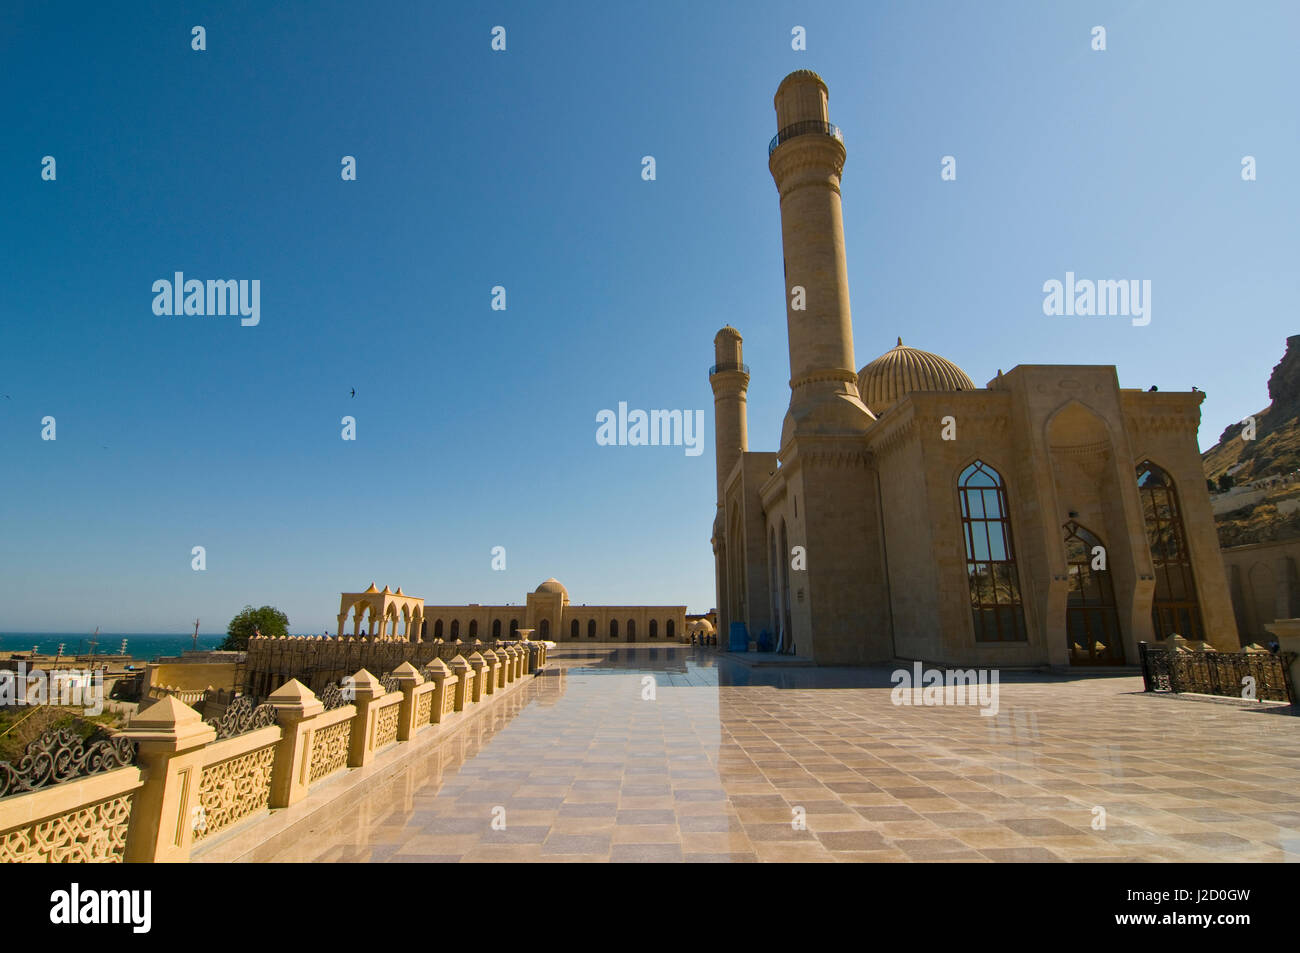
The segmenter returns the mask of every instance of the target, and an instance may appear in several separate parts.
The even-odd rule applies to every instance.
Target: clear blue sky
[[[750,449],[775,450],[788,391],[778,200],[766,166],[776,84],[793,68],[814,68],[829,82],[831,117],[845,132],[844,214],[859,366],[903,340],[957,361],[979,385],[1018,363],[1115,363],[1123,386],[1206,390],[1201,443],[1267,402],[1265,380],[1296,326],[1300,243],[1299,6],[1294,3],[857,3],[590,3],[6,4],[0,15],[0,221],[0,594],[0,631],[185,631],[197,615],[215,632],[246,602],[283,607],[295,632],[333,628],[339,591],[387,583],[433,602],[513,602],[554,574],[577,602],[714,605],[710,528],[714,509],[711,338],[724,322],[741,329],[751,370]],[[180,270],[190,277],[260,279],[262,321],[153,315],[151,284]],[[1078,276],[1152,280],[1152,322],[1042,315],[1043,281]],[[596,446],[595,414],[622,401],[634,408],[705,409],[705,450]],[[340,181],[341,156],[357,156],[358,181]],[[1241,156],[1257,157],[1258,182],[1241,181]],[[944,154],[958,158],[957,182],[939,180]],[[358,441],[340,440],[342,415],[357,417]],[[207,28],[207,52],[190,50],[192,25]],[[1107,27],[1107,52],[1090,50],[1090,29]],[[490,30],[507,27],[507,52],[492,53]],[[57,182],[40,180],[42,156],[57,158]],[[57,418],[57,441],[40,440],[42,416]],[[495,284],[507,287],[507,311],[489,309]],[[791,51],[793,26],[807,28],[807,52]],[[207,571],[190,570],[194,545],[206,546]],[[507,547],[507,571],[490,568],[494,545]],[[657,181],[640,178],[645,154],[657,158]]]

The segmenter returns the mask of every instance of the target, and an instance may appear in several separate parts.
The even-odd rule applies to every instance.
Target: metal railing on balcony
[[[748,375],[750,372],[748,365],[741,363],[724,363],[711,366],[709,370],[709,375],[712,376],[715,374],[727,371],[740,371]]]
[[[769,145],[769,156],[783,143],[792,138],[803,135],[812,134],[828,135],[843,143],[843,137],[838,127],[826,121],[814,120],[807,120],[789,125],[782,129],[774,136]]]

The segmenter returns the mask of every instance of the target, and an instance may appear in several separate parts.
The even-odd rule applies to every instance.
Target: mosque
[[[839,130],[829,122],[827,86],[816,73],[801,69],[784,78],[776,93],[777,134],[769,146],[769,167],[780,197],[790,369],[790,400],[776,452],[749,450],[745,400],[750,378],[739,331],[729,326],[717,332],[710,381],[715,401],[717,508],[711,540],[715,557],[719,643],[733,636],[830,665],[903,659],[980,667],[1137,664],[1139,641],[1156,642],[1175,634],[1225,650],[1238,648],[1234,617],[1197,443],[1202,392],[1151,392],[1120,388],[1115,366],[1019,365],[979,387],[951,360],[903,343],[856,370],[840,194],[846,151]]]

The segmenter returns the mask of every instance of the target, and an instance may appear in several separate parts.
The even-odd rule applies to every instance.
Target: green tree
[[[1225,491],[1233,487],[1235,483],[1234,477],[1230,474],[1225,472],[1218,477],[1218,487],[1220,491]]]
[[[229,623],[227,636],[219,648],[228,651],[243,651],[247,649],[248,640],[259,631],[262,636],[271,637],[280,637],[288,635],[288,619],[285,613],[271,606],[255,608],[247,604]]]

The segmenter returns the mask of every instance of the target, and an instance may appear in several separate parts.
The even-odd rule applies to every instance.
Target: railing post
[[[485,667],[482,674],[484,679],[482,691],[483,695],[495,694],[498,676],[501,666],[498,654],[493,649],[489,648],[480,653],[484,661]]]
[[[427,666],[430,679],[436,683],[437,687],[434,694],[432,716],[432,722],[436,724],[443,722],[448,714],[452,713],[455,709],[454,704],[457,679],[445,662],[438,658]]]
[[[473,691],[472,698],[467,698],[467,701],[479,702],[482,698],[487,689],[486,684],[487,677],[491,671],[488,666],[485,658],[481,652],[476,651],[468,657],[468,663],[473,668],[475,675],[473,682]]]
[[[171,696],[160,700],[137,714],[123,735],[139,743],[137,764],[143,770],[143,785],[135,794],[123,860],[129,862],[182,862],[188,860],[192,841],[204,747],[216,739],[216,730],[203,722],[198,712]]]
[[[403,694],[399,716],[397,735],[397,741],[407,741],[416,734],[418,727],[415,723],[417,707],[416,700],[416,689],[424,683],[424,676],[408,661],[403,663],[393,670],[393,676]]]
[[[472,703],[476,676],[475,670],[463,656],[458,654],[451,661],[449,667],[457,679],[454,697],[454,711],[463,711],[467,705]]]
[[[353,676],[354,704],[358,711],[352,723],[348,763],[348,767],[362,767],[369,763],[373,756],[373,727],[377,712],[373,703],[386,693],[378,678],[363,668]]]
[[[267,700],[276,710],[277,723],[284,729],[280,741],[276,746],[269,803],[270,808],[281,808],[290,806],[306,795],[310,781],[310,764],[314,732],[314,720],[326,710],[317,697],[302,682],[292,678],[270,695]]]

